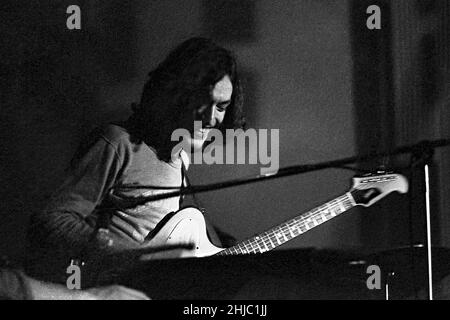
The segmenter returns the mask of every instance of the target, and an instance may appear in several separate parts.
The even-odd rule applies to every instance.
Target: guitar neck
[[[221,251],[216,255],[231,255],[257,253],[262,253],[273,249],[316,227],[350,209],[354,207],[356,204],[350,192],[349,192],[307,212],[285,222],[254,237],[248,239],[234,246]]]

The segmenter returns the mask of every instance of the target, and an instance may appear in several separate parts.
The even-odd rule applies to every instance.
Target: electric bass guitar
[[[207,235],[205,220],[201,211],[194,207],[187,207],[169,215],[158,224],[154,231],[148,236],[150,247],[160,247],[193,244],[192,249],[177,250],[153,253],[145,255],[140,258],[144,260],[153,259],[161,259],[191,257],[203,257],[215,255],[231,255],[261,253],[269,251],[330,220],[358,205],[366,207],[370,206],[392,192],[406,193],[408,189],[408,180],[400,174],[382,174],[373,174],[353,178],[353,186],[348,192],[305,213],[301,214],[266,231],[243,241],[229,248],[219,248],[210,242]]]

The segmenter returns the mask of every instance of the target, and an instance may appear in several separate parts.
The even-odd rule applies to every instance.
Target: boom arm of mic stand
[[[402,154],[413,154],[422,153],[426,150],[433,150],[436,148],[450,145],[450,139],[441,139],[432,141],[423,141],[413,145],[404,146],[397,148],[392,151],[388,152],[371,153],[360,156],[355,156],[314,164],[289,166],[281,169],[277,172],[272,174],[261,175],[251,178],[243,178],[222,182],[199,186],[190,186],[182,190],[178,190],[146,197],[143,197],[137,201],[136,205],[144,204],[150,201],[154,201],[179,196],[205,192],[258,182],[309,172],[330,168],[340,167],[348,164],[364,162],[374,159],[389,156],[394,156]],[[146,186],[135,186],[140,189],[146,188]]]

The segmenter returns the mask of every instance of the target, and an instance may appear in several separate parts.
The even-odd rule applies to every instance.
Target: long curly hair
[[[211,39],[196,37],[179,44],[154,70],[150,72],[148,80],[144,86],[140,103],[133,105],[133,114],[130,119],[132,134],[134,138],[144,142],[155,149],[159,159],[168,162],[171,158],[171,151],[177,142],[171,140],[171,135],[174,130],[181,127],[182,120],[192,115],[194,110],[211,100],[211,91],[215,84],[222,79],[225,75],[229,75],[233,88],[231,102],[227,109],[223,122],[217,127],[223,132],[227,129],[243,128],[246,123],[242,114],[243,100],[242,88],[238,75],[236,61],[232,53],[216,44]]]

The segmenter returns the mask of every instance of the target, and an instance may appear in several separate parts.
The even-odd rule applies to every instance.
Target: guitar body
[[[149,247],[165,247],[163,246],[190,244],[194,245],[194,249],[178,249],[159,252],[145,255],[141,257],[142,260],[180,258],[211,256],[225,249],[219,248],[212,244],[208,238],[205,220],[201,211],[194,207],[188,207],[178,211],[168,219],[159,223],[162,224],[157,226],[158,231],[151,239],[149,243]]]

